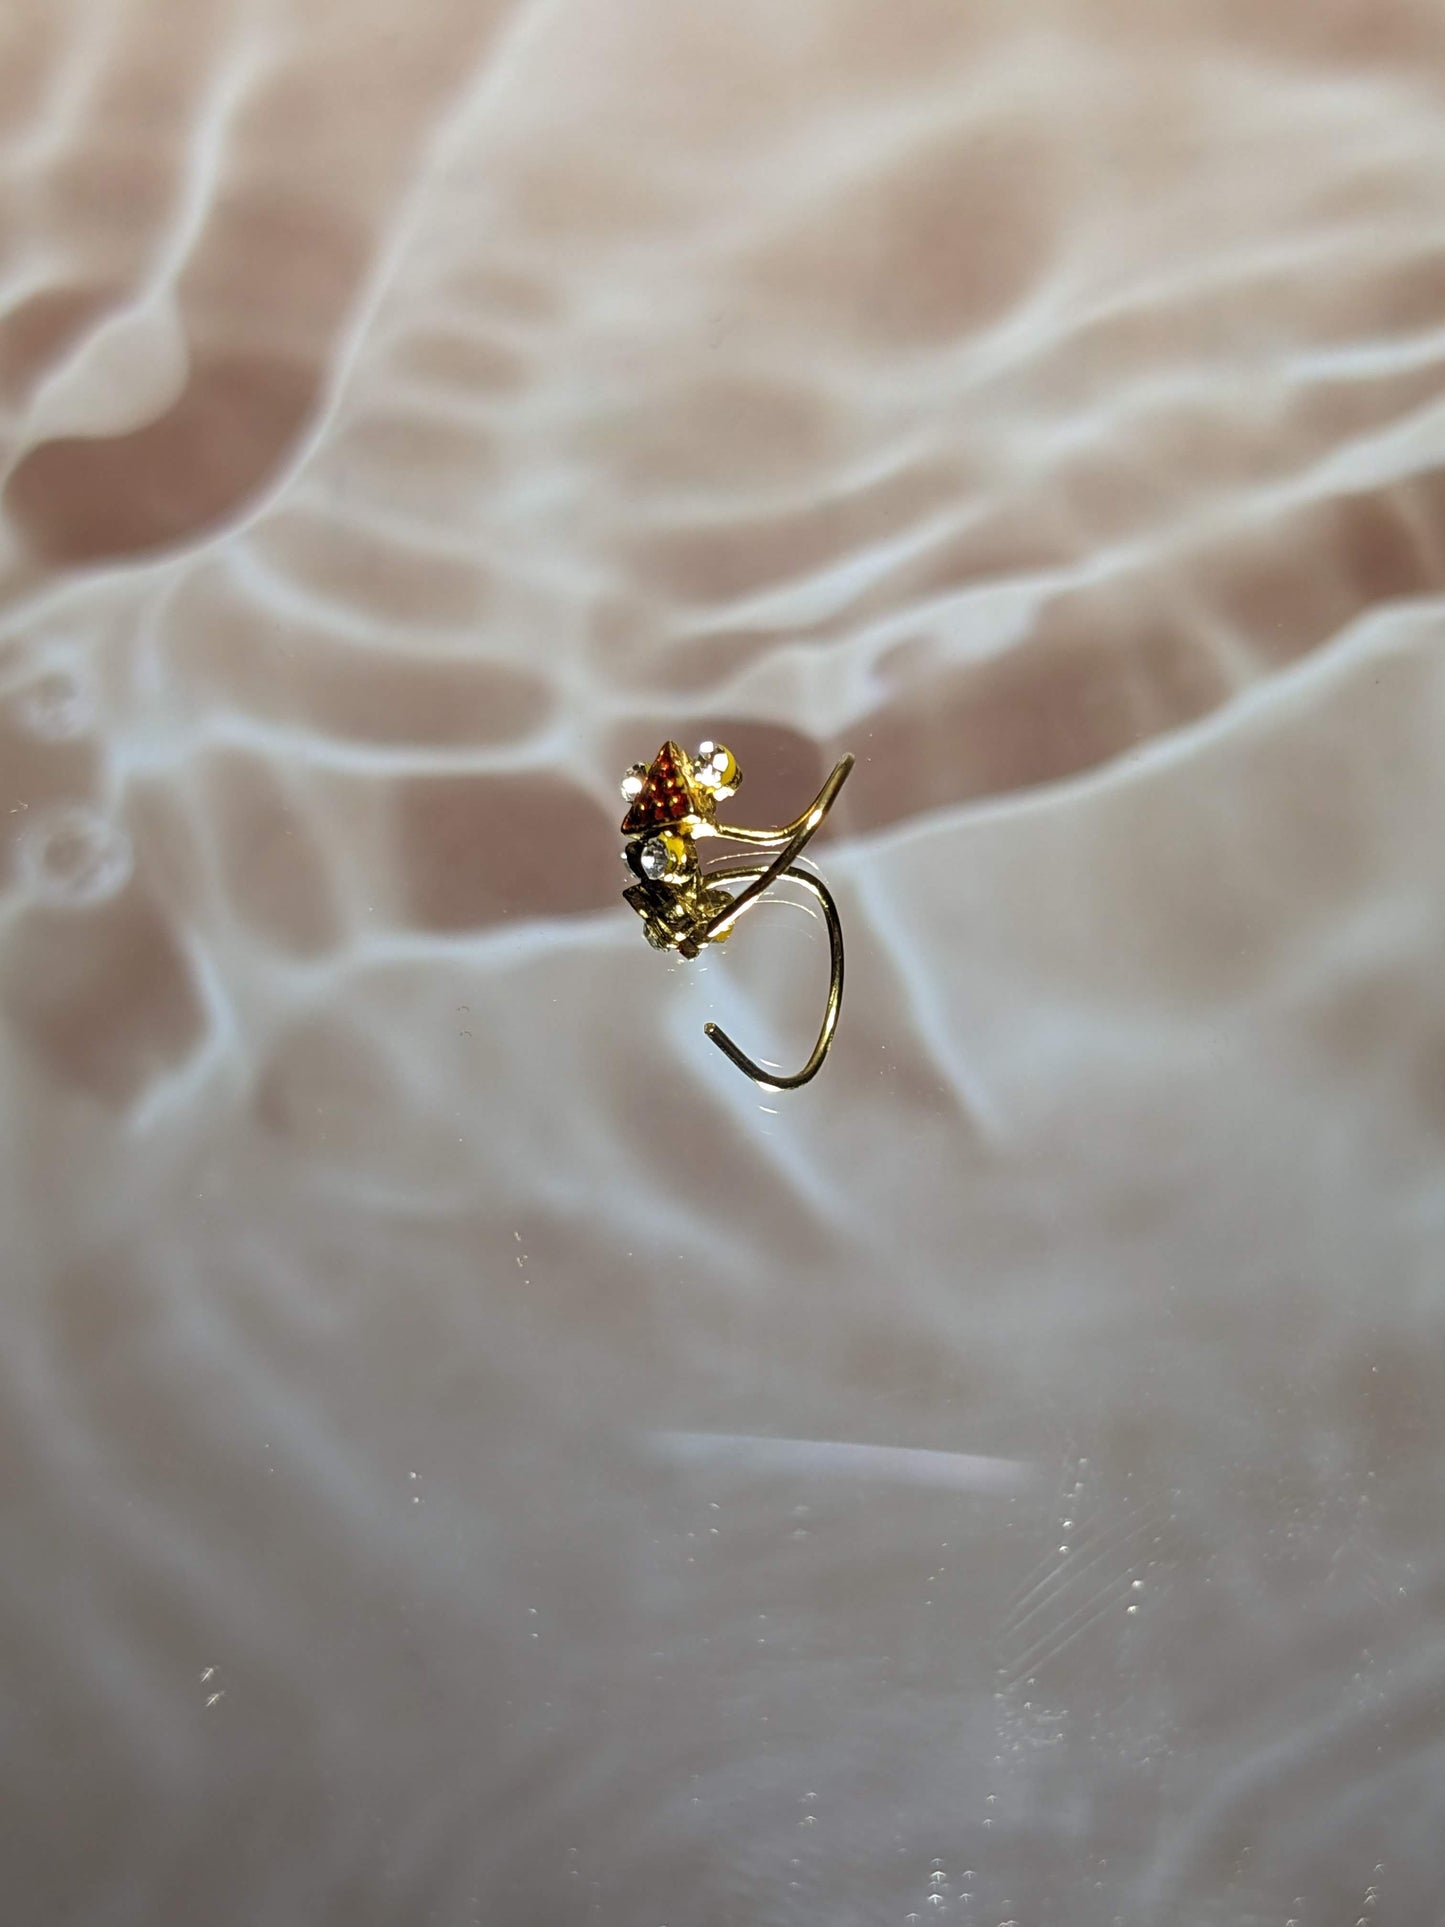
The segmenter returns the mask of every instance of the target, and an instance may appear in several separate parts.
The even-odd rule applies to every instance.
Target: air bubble
[[[26,828],[19,845],[19,868],[22,879],[37,899],[53,905],[71,907],[102,901],[117,894],[130,877],[134,860],[130,840],[123,831],[96,812],[81,806],[66,806],[37,817]]]
[[[86,688],[71,670],[58,668],[48,671],[22,691],[15,703],[15,712],[22,727],[44,740],[55,742],[71,740],[84,734],[91,724],[94,712],[93,703]]]

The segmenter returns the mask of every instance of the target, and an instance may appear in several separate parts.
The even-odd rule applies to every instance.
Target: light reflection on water
[[[1131,1927],[1428,1920],[1440,1893],[1441,963],[1443,24],[1437,8],[1096,4],[498,5],[16,0],[0,65],[0,839],[7,1550],[0,1631],[14,1680],[2,1871],[32,1921],[417,1921]],[[784,820],[844,749],[859,766],[811,854],[841,901],[849,988],[836,1050],[814,1087],[763,1103],[701,1035],[739,1005],[782,1063],[815,1024],[826,932],[770,917],[714,971],[651,956],[619,899],[616,776],[668,733],[737,749],[752,821]]]

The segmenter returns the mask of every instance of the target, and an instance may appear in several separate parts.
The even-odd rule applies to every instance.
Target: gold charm
[[[705,741],[692,758],[669,740],[649,765],[634,765],[621,784],[628,808],[620,829],[630,840],[622,854],[638,881],[623,894],[643,920],[644,933],[651,946],[694,959],[705,943],[724,941],[739,917],[781,877],[790,876],[816,896],[828,924],[832,975],[821,1031],[806,1065],[790,1077],[767,1072],[747,1056],[715,1023],[706,1025],[707,1036],[751,1079],[770,1090],[796,1089],[816,1075],[831,1045],[841,1007],[844,967],[842,933],[835,903],[822,880],[793,867],[795,859],[824,820],[855,761],[851,754],[840,759],[813,803],[793,822],[766,830],[717,823],[716,805],[734,794],[743,780],[736,760],[726,747]],[[695,845],[709,835],[780,851],[770,862],[731,864],[705,872]],[[717,887],[722,883],[744,883],[736,893]]]

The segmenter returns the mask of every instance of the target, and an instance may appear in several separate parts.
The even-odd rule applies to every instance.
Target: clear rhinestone
[[[735,793],[740,780],[740,773],[735,759],[727,747],[708,739],[699,744],[694,761],[694,780],[698,786],[708,792],[717,800],[723,800]]]
[[[620,787],[623,798],[631,803],[643,790],[647,774],[647,766],[639,763],[632,766],[622,780]]]
[[[639,854],[639,867],[644,877],[650,880],[659,880],[667,875],[672,867],[672,855],[660,838],[654,838],[645,843]]]

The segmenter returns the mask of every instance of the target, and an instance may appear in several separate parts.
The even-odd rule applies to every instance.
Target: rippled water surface
[[[1445,1903],[1445,1402],[1445,12],[1424,0],[700,0],[11,0],[0,19],[0,1012],[5,1916],[29,1926],[911,1927],[1428,1927]],[[649,952],[619,894],[617,776],[668,736],[735,748],[750,821],[791,817],[846,749],[859,764],[813,850],[847,926],[848,995],[833,1058],[805,1092],[760,1093],[707,1044],[705,1019],[783,1062],[807,1051],[827,975],[822,926],[774,907],[693,966]]]

